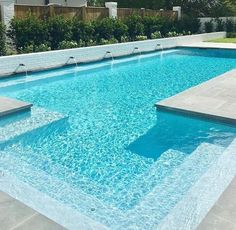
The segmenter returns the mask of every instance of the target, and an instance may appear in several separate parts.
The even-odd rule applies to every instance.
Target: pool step
[[[81,190],[76,187],[73,187],[69,184],[62,180],[60,180],[46,172],[35,167],[20,158],[20,156],[15,157],[15,148],[11,152],[8,148],[7,151],[0,151],[0,170],[6,178],[11,177],[15,178],[17,174],[17,179],[18,183],[22,184],[26,183],[30,187],[35,190],[41,193],[42,197],[39,198],[43,200],[45,195],[50,199],[56,200],[61,203],[66,207],[70,207],[73,209],[71,215],[73,216],[77,212],[81,211],[81,215],[85,215],[104,224],[110,225],[113,224],[118,225],[119,222],[125,218],[125,214],[120,210],[112,206],[107,205],[95,197],[85,193]],[[38,205],[34,201],[34,194],[30,194],[29,201],[33,203],[33,205],[27,204],[30,206],[34,206],[33,208],[38,211],[47,216],[47,213],[50,212],[52,207],[46,207],[41,210],[37,210]],[[13,197],[25,202],[25,196],[24,191],[18,191],[17,189],[15,197],[12,193]],[[4,187],[0,182],[0,189],[4,190],[5,192],[10,193],[8,190],[13,186],[7,180]],[[58,223],[63,225],[62,221]],[[54,219],[50,215],[49,218]],[[9,161],[11,163],[9,166]],[[20,152],[17,154],[20,155]],[[4,179],[4,177],[0,179]]]
[[[158,227],[159,230],[175,230],[196,229],[208,212],[231,182],[236,174],[236,137],[229,146],[218,159],[216,163],[209,168],[206,172],[192,187],[186,194],[183,198],[173,209],[165,218]]]
[[[18,112],[27,111],[31,109],[32,105],[32,104],[27,102],[21,101],[14,99],[0,96],[0,118],[4,116],[7,116],[18,113]]]
[[[197,181],[200,176],[204,174],[211,165],[215,163],[224,150],[224,148],[213,144],[203,143],[190,155],[186,159],[182,164],[178,167],[150,192],[135,208],[131,210],[127,213],[131,218],[129,222],[132,228],[143,229],[145,227],[148,229],[153,229],[161,221],[186,193],[193,185]],[[144,217],[140,219],[140,215],[136,215],[139,213]],[[119,226],[120,229],[125,226]]]
[[[3,125],[0,126],[0,144],[8,142],[14,138],[15,140],[15,138],[24,134],[45,126],[61,121],[64,121],[68,118],[61,114],[56,112],[52,112],[42,108],[36,107],[35,107],[31,109],[31,113],[30,113],[26,116],[21,118],[22,115],[20,113],[20,119],[17,119],[17,117],[11,117],[12,121],[11,122],[9,121]]]
[[[184,159],[189,155],[182,152],[170,149],[163,153],[151,166],[148,170],[139,176],[130,184],[124,188],[119,189],[118,193],[116,193],[116,206],[123,210],[126,210],[137,204],[138,200],[144,196],[158,183],[159,183],[177,167],[184,162]]]

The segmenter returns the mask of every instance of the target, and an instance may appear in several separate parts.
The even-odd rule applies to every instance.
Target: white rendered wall
[[[131,54],[133,53],[135,47],[139,47],[140,51],[152,51],[157,48],[157,44],[161,44],[165,48],[173,48],[181,45],[194,43],[217,38],[222,38],[226,36],[226,32],[218,32],[214,33],[211,33],[195,35],[177,37],[171,38],[157,39],[142,41],[123,43],[108,45],[89,47],[72,49],[53,51],[37,53],[17,55],[0,57],[0,75],[2,76],[12,74],[17,68],[21,63],[26,65],[28,71],[39,70],[61,66],[65,64],[71,56],[75,57],[78,62],[83,62],[99,60],[105,57],[106,51],[110,51],[115,56],[119,56]]]

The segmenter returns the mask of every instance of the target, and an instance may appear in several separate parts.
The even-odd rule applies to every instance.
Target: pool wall
[[[104,58],[107,51],[110,51],[114,57],[128,55],[138,51],[144,52],[153,51],[161,47],[156,45],[160,43],[163,48],[173,48],[179,46],[218,38],[222,38],[226,36],[226,32],[216,32],[212,33],[208,33],[195,35],[184,36],[169,38],[157,39],[124,43],[115,44],[81,48],[60,50],[54,51],[36,53],[17,55],[8,56],[0,57],[0,76],[4,76],[13,74],[17,72],[24,72],[24,67],[19,67],[20,64],[25,64],[27,71],[37,71],[45,69],[59,67],[64,65],[68,62],[70,57],[75,57],[76,61],[80,63],[85,62],[100,60]],[[69,63],[73,64],[74,60],[70,60]],[[136,46],[140,50],[134,50]]]

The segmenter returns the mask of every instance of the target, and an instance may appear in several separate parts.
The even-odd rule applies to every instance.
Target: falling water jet
[[[69,57],[66,63],[67,64],[69,64],[70,60],[73,60],[76,67],[78,67],[78,63],[75,57],[74,56],[70,56],[72,57]]]

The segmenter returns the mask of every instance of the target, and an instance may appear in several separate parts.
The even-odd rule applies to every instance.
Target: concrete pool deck
[[[236,228],[236,217],[235,219],[236,213],[236,178],[234,178],[230,185],[228,187],[221,196],[201,223],[198,227],[197,230],[235,230]]]
[[[161,101],[156,104],[157,109],[167,110],[172,111],[189,114],[203,116],[209,118],[231,123],[236,125],[236,68],[224,74],[210,80],[206,82],[191,88],[178,94],[166,99]]]
[[[42,215],[25,205],[11,197],[5,193],[0,191],[0,229],[5,230],[60,230],[65,230],[65,228],[54,222],[46,217]]]
[[[32,104],[30,103],[25,102],[14,99],[9,98],[5,97],[0,97],[0,117],[13,114],[14,113],[23,111],[28,110],[32,107]]]
[[[207,48],[224,49],[236,49],[236,44],[234,43],[222,43],[206,42],[199,42],[190,44],[182,45],[181,46],[181,47],[185,47],[198,48]]]

